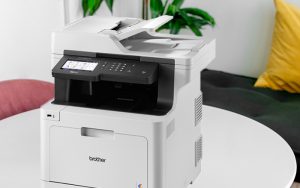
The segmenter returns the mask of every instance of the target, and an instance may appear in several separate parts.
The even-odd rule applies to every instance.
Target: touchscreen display
[[[67,61],[63,66],[62,69],[80,70],[89,71],[95,71],[93,70],[97,67],[98,63],[94,62],[89,62],[73,61],[69,61],[71,60]]]

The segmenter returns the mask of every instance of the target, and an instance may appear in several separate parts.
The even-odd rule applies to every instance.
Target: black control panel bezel
[[[133,59],[124,59],[108,57],[85,57],[79,56],[65,55],[57,64],[52,71],[53,76],[57,78],[70,79],[82,80],[89,81],[111,81],[131,83],[142,84],[152,84],[157,81],[158,69],[158,64],[156,63],[144,62]],[[69,69],[61,68],[69,61],[89,62],[98,64],[94,70],[92,71],[73,69]]]
[[[55,104],[67,105],[103,109],[155,115],[165,115],[172,109],[174,97],[175,64],[175,60],[171,59],[132,56],[128,55],[121,55],[72,51],[65,51],[63,57],[53,69],[52,73],[55,80],[55,98],[53,102]],[[140,93],[141,99],[144,98],[142,92],[148,89],[151,89],[152,97],[156,96],[154,102],[151,98],[151,101],[138,101],[142,104],[146,104],[134,109],[126,109],[119,106],[111,105],[113,106],[96,104],[99,100],[94,92],[95,87],[101,86],[101,84],[107,85],[108,84],[116,88],[115,92],[119,91],[118,87],[122,87],[126,85],[133,90],[131,91],[126,90],[126,92],[132,92],[136,96]],[[101,63],[92,71],[62,69],[63,65],[69,60],[90,62],[102,62],[106,59],[116,61],[116,63],[125,63],[129,65],[135,64],[139,65],[143,68],[149,68],[150,72],[148,74],[135,76],[137,74],[132,74],[132,76],[128,76],[121,71],[113,71],[109,74],[105,74],[104,67]],[[88,93],[92,97],[88,97],[86,101],[78,95],[78,92]],[[108,93],[113,91],[104,90],[100,93],[110,96],[119,95],[116,93]],[[125,85],[119,85],[118,83]]]

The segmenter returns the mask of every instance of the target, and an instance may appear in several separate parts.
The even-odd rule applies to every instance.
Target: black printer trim
[[[173,105],[174,95],[174,81],[175,61],[171,59],[154,58],[150,57],[144,57],[121,55],[71,51],[66,50],[63,57],[52,70],[52,74],[55,79],[55,97],[54,104],[58,104],[94,108],[155,115],[165,115],[170,111]],[[66,69],[61,69],[68,60],[88,62],[97,62],[98,64],[93,71]]]

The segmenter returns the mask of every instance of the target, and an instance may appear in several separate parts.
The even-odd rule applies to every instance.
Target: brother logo
[[[89,160],[92,161],[105,163],[106,161],[106,159],[97,157],[93,157],[89,156]]]

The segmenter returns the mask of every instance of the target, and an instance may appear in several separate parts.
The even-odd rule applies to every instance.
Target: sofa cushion
[[[0,120],[13,115],[30,110],[38,108],[44,103],[53,98],[54,93],[54,89],[53,84],[46,82],[34,80],[12,80],[8,81],[4,81],[0,82]]]
[[[285,90],[292,93],[300,93],[300,27],[300,7],[296,7],[296,6],[289,3],[284,0],[275,0],[275,4],[277,9],[276,14],[275,28],[274,29],[272,47],[266,71],[261,75],[255,84],[256,87],[267,87],[276,90]]]
[[[247,77],[239,76],[217,71],[205,70],[202,73],[202,87],[204,104],[221,108],[238,113],[245,116],[253,119],[267,126],[272,129],[284,138],[290,145],[297,156],[300,157],[300,94],[293,94],[283,91],[275,91],[265,88],[254,88],[253,85],[256,79]]]

